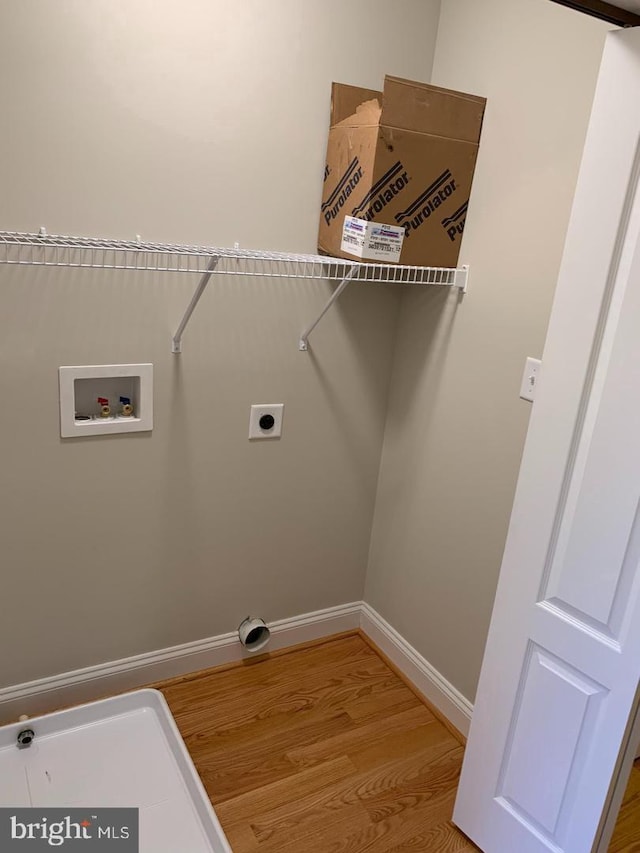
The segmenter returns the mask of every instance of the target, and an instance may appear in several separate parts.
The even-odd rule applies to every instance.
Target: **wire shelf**
[[[0,264],[16,265],[185,273],[323,280],[344,280],[346,276],[358,282],[454,286],[464,289],[466,269],[367,263],[314,255],[148,242],[50,235],[42,230],[40,234],[0,231]],[[211,259],[217,259],[215,268],[211,270]]]
[[[466,292],[468,268],[429,267],[362,262],[315,255],[145,242],[139,239],[126,241],[97,238],[50,235],[42,227],[39,233],[29,233],[0,231],[0,264],[30,266],[184,273],[194,273],[200,275],[200,280],[172,340],[172,352],[181,353],[183,333],[212,275],[226,275],[339,281],[340,283],[319,315],[300,335],[298,349],[306,352],[310,334],[350,282],[445,286],[458,288],[460,293]]]

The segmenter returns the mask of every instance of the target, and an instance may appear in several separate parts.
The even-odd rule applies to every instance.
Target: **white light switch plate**
[[[541,366],[541,360],[529,357],[526,360],[525,368],[523,374],[520,391],[520,398],[528,401],[533,402],[535,395],[536,385],[539,378],[539,374]]]

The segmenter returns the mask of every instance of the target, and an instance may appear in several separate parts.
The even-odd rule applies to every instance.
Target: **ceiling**
[[[617,0],[613,3],[618,7],[640,14],[640,0]]]

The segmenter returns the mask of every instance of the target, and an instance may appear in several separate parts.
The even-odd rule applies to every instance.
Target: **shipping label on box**
[[[405,231],[402,227],[366,221],[352,216],[345,216],[344,221],[341,245],[341,250],[364,260],[380,260],[397,263],[400,258]]]
[[[448,267],[456,267],[465,222],[485,104],[485,99],[387,76],[383,93],[334,83],[332,95],[332,119],[328,145],[324,195],[321,211],[318,245],[320,251],[330,255],[396,263]],[[375,235],[370,225],[378,226]]]

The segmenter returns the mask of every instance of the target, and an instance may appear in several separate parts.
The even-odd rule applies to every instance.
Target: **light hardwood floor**
[[[477,850],[450,822],[463,753],[462,745],[359,635],[351,635],[290,653],[270,657],[239,667],[191,676],[156,685],[163,691],[232,847],[235,853],[398,853],[460,853]]]
[[[617,820],[613,837],[609,849],[609,853],[640,853],[640,759],[636,759],[628,783],[623,802]]]

